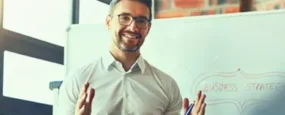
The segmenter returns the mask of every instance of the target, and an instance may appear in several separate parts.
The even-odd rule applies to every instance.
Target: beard
[[[128,31],[121,31],[117,34],[119,35],[116,35],[118,39],[114,41],[116,45],[121,51],[126,52],[135,52],[139,50],[142,44],[142,38],[141,34]],[[130,46],[130,41],[133,44],[131,45]],[[131,35],[132,37],[129,36]]]

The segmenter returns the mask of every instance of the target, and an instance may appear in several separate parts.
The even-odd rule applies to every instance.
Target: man
[[[71,76],[65,78],[60,89],[58,115],[139,115],[178,115],[181,113],[182,105],[182,100],[178,86],[174,80],[168,75],[151,65],[144,59],[140,53],[140,49],[151,27],[151,20],[152,16],[151,12],[152,0],[113,0],[110,5],[110,12],[106,19],[106,25],[112,36],[112,40],[109,51],[99,59],[84,67]],[[191,115],[204,115],[205,107],[204,98],[205,100],[205,95],[203,95],[199,92]],[[185,98],[184,109],[188,107],[189,100]]]

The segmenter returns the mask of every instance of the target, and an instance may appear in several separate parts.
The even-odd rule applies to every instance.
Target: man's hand
[[[204,101],[206,97],[204,93],[203,96],[201,90],[200,92],[199,90],[198,95],[195,101],[194,102],[194,106],[192,110],[190,115],[203,115],[205,114],[205,110],[206,104],[205,105]],[[189,101],[188,98],[184,98],[183,105],[184,114],[186,112],[189,105]]]
[[[92,87],[91,90],[90,89],[88,93],[87,92],[88,86],[89,88],[89,83],[86,83],[83,88],[81,92],[80,93],[76,106],[75,111],[75,115],[90,115],[91,113],[92,105],[92,101],[94,97],[95,93],[95,91]]]

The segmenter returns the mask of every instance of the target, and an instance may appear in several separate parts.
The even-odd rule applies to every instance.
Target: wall
[[[80,15],[79,23],[82,24],[94,24],[105,23],[106,16],[108,15],[109,5],[108,5],[97,0],[80,0]],[[101,10],[98,10],[99,9]]]

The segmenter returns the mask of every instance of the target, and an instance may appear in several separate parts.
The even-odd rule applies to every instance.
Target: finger
[[[202,92],[200,90],[198,93],[194,104],[195,104],[193,109],[198,109],[196,108],[200,105],[198,105],[201,95]]]
[[[85,105],[87,96],[87,93],[83,93],[85,94],[78,100],[77,107],[78,109],[82,108],[83,105]]]
[[[202,93],[201,91],[198,91],[196,99],[194,102],[194,106],[192,112],[192,113],[196,115],[197,114],[198,114],[200,106],[199,105],[199,101],[201,97]]]
[[[84,114],[86,110],[85,111],[85,106],[84,106],[80,108],[79,111],[79,115],[83,115]]]
[[[204,115],[205,113],[206,103],[203,103],[201,107],[201,112],[200,110],[199,115]]]
[[[85,95],[84,93],[86,93],[89,86],[89,83],[85,83],[81,90],[79,97],[79,98]]]
[[[189,101],[188,98],[184,98],[183,102],[183,106],[184,114],[186,112],[189,105]]]
[[[201,95],[198,101],[198,103],[199,107],[200,107],[205,96],[206,95]]]
[[[201,110],[202,105],[204,104],[204,99],[205,101],[206,95],[204,94],[200,97],[199,102],[197,108],[197,112],[200,112]]]
[[[85,107],[84,112],[86,115],[90,115],[91,113],[91,107],[89,106],[90,105],[86,103],[84,107]]]
[[[91,109],[93,99],[95,95],[95,89],[91,88],[89,91],[88,96],[86,103],[87,108],[89,109],[90,108]]]
[[[202,104],[205,103],[206,95],[204,94],[201,100],[203,100],[201,102]]]
[[[88,95],[84,108],[85,106],[85,112],[84,110],[85,114],[91,114],[92,104],[93,99],[95,95],[95,90],[92,88],[91,88],[88,93]]]

